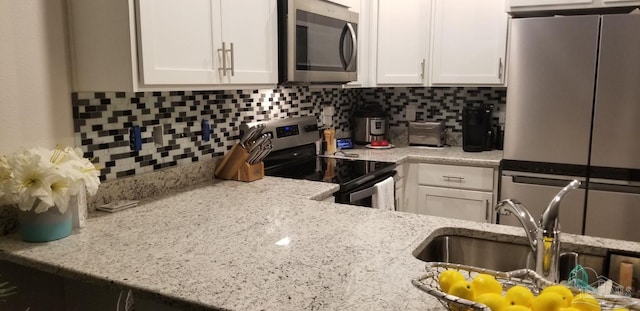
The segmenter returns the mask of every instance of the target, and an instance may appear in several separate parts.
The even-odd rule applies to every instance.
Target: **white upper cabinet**
[[[352,11],[358,13],[360,13],[361,4],[361,0],[325,0],[331,2],[347,7]],[[368,1],[370,0],[364,0],[366,1],[364,2]]]
[[[504,80],[508,20],[504,0],[405,0],[401,1],[385,0],[373,1],[371,25],[371,43],[370,80],[372,86],[401,85],[504,85]]]
[[[177,84],[219,84],[223,73],[217,69],[221,67],[223,52],[217,50],[221,45],[221,30],[219,19],[212,19],[212,16],[220,16],[220,5],[210,0],[190,0],[188,5],[182,2],[171,0],[139,0],[139,45],[143,83],[147,85],[162,84],[172,85]]]
[[[74,91],[135,91],[234,88],[246,85],[268,84],[273,85],[277,83],[277,19],[276,0],[192,0],[188,1],[166,0],[69,0],[69,17],[72,52]]]
[[[554,11],[568,10],[585,9],[593,9],[617,7],[632,6],[640,5],[640,0],[506,0],[506,5],[507,11],[515,15],[519,13],[538,12],[549,12],[545,15],[552,15]]]
[[[377,55],[370,55],[375,65],[375,83],[379,85],[391,84],[424,85],[427,62],[430,27],[430,18],[431,2],[423,0],[376,0],[372,12],[372,44]]]
[[[435,85],[479,84],[486,85],[500,85],[504,83],[505,61],[507,34],[508,16],[504,9],[505,4],[504,0],[434,0],[433,13],[433,23],[430,70],[431,74],[431,83]]]
[[[143,73],[142,81],[145,85],[162,84],[232,84],[277,83],[277,57],[276,0],[191,0],[187,2],[172,0],[139,0],[140,45]]]
[[[242,84],[274,84],[278,82],[277,49],[277,5],[276,0],[221,0],[221,15],[222,41],[225,45],[226,51],[225,56],[228,69],[223,78],[223,83]]]

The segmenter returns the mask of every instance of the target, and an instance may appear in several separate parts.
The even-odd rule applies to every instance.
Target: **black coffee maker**
[[[494,146],[495,136],[492,119],[493,111],[493,105],[487,104],[485,105],[469,105],[463,108],[462,117],[463,145],[463,150],[467,152],[480,152],[484,150],[493,150]]]

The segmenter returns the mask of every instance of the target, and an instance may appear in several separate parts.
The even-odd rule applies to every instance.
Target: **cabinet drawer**
[[[427,185],[454,188],[492,191],[493,187],[493,169],[491,168],[460,166],[420,163],[419,168],[418,183],[421,185]]]

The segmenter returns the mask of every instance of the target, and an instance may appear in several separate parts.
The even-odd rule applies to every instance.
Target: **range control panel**
[[[264,124],[265,126],[262,133],[270,136],[273,146],[273,151],[299,146],[316,143],[320,138],[318,130],[317,120],[315,116],[306,116],[304,117],[296,117],[264,121],[260,121],[248,123],[242,123],[240,126],[240,132],[247,132],[249,128],[258,124]]]
[[[299,130],[298,125],[292,125],[288,126],[276,127],[276,133],[278,138],[287,137],[298,135],[299,135]]]

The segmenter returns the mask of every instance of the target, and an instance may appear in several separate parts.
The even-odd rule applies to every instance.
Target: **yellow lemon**
[[[449,269],[444,271],[439,275],[438,279],[440,287],[443,292],[448,293],[450,286],[459,281],[463,281],[465,280],[464,276],[458,271]]]
[[[543,289],[542,293],[553,292],[560,294],[563,298],[565,302],[565,307],[570,307],[571,303],[574,298],[573,292],[567,287],[563,285],[553,285]]]
[[[580,311],[582,310],[572,307],[562,307],[564,308],[560,308],[559,311]]]
[[[499,281],[496,280],[493,276],[486,274],[479,274],[473,278],[472,283],[476,295],[481,295],[487,293],[491,293],[502,294],[502,287]]]
[[[576,308],[582,311],[600,311],[601,309],[598,300],[591,295],[586,293],[577,294],[573,299],[570,306]]]
[[[517,305],[511,305],[503,309],[501,310],[503,311],[531,311],[531,309],[525,306]]]
[[[475,302],[481,303],[487,306],[493,311],[501,311],[505,308],[509,306],[505,298],[499,294],[493,293],[487,293],[476,296]],[[474,290],[478,290],[475,287]]]
[[[523,286],[517,285],[509,289],[506,293],[506,298],[507,302],[511,305],[519,305],[529,307],[534,297],[531,291],[527,288]]]
[[[564,306],[565,301],[560,294],[553,292],[548,292],[546,293],[542,293],[538,296],[534,298],[532,302],[531,307],[533,311],[559,311],[560,308]]]
[[[613,309],[613,311],[629,311],[629,309],[627,308],[615,308],[617,309]]]
[[[459,281],[455,283],[450,287],[448,294],[472,301],[475,299],[475,295],[474,290],[471,283],[467,281]]]
[[[570,289],[563,285],[554,285],[552,286],[547,287],[540,293],[554,292],[559,294],[563,297],[564,303],[563,307],[570,307],[572,299],[573,301],[574,296]]]

